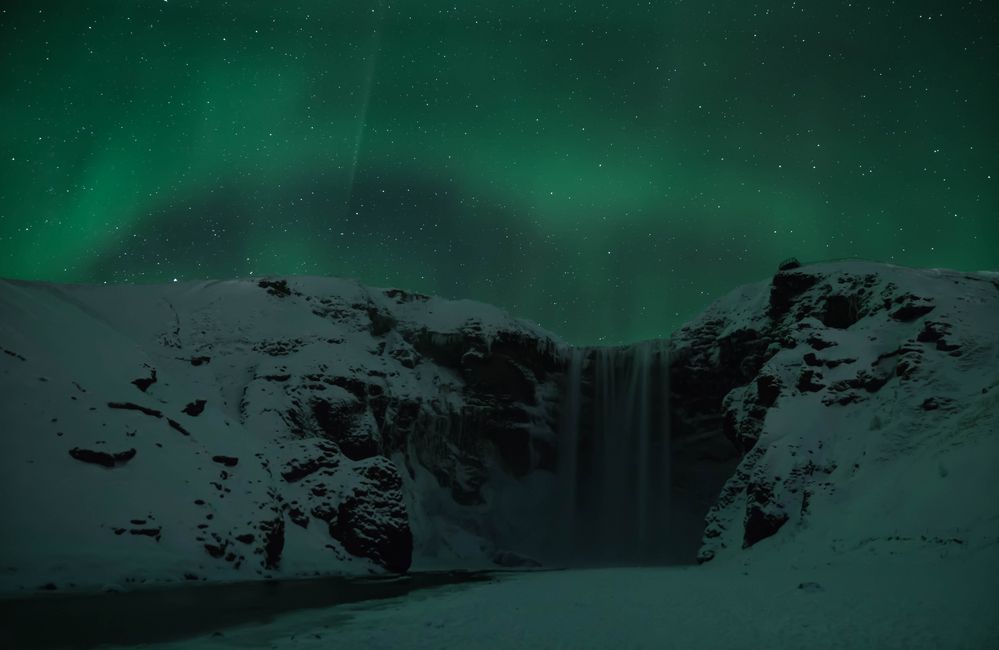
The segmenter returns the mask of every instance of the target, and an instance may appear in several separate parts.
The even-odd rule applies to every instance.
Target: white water
[[[567,366],[560,424],[559,468],[565,551],[571,561],[581,563],[612,563],[652,561],[665,554],[665,538],[668,528],[669,470],[667,347],[664,342],[651,341],[627,347],[574,350]]]

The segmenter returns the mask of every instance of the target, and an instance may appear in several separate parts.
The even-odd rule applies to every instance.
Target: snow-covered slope
[[[406,570],[412,563],[485,563],[498,553],[507,559],[532,550],[530,493],[545,476],[532,471],[555,447],[550,414],[557,390],[549,373],[562,345],[549,334],[488,305],[364,287],[349,280],[298,278],[290,280],[236,281],[144,286],[57,285],[0,281],[0,498],[4,522],[0,536],[0,591],[97,588],[127,584]]]
[[[777,544],[787,556],[864,553],[951,553],[999,544],[999,354],[999,274],[912,269],[855,261],[811,265],[782,271],[770,281],[743,287],[719,301],[674,336],[673,391],[676,436],[723,432],[743,457],[709,514],[699,558],[740,557]]]

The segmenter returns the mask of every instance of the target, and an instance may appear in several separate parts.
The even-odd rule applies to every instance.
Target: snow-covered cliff
[[[551,493],[552,473],[531,471],[554,463],[556,378],[562,344],[546,332],[488,305],[364,287],[354,282],[320,277],[150,286],[92,286],[0,281],[0,392],[2,396],[0,590],[83,589],[185,580],[233,580],[285,576],[407,570],[414,561],[419,566],[515,562],[536,551],[550,504],[535,495]]]
[[[772,280],[740,288],[719,301],[674,335],[672,377],[675,436],[727,438],[741,460],[709,512],[699,559],[742,556],[744,547],[779,544],[789,553],[950,552],[999,543],[999,482],[994,471],[999,461],[999,274],[913,269],[856,261],[807,265],[779,272]]]

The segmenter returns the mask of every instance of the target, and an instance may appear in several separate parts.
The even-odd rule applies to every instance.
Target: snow
[[[466,584],[413,593],[396,599],[349,604],[280,616],[272,622],[223,630],[221,636],[208,635],[178,642],[143,646],[152,650],[185,649],[223,650],[251,647],[283,650],[427,648],[500,649],[644,649],[679,648],[693,650],[780,648],[902,650],[939,648],[978,650],[992,646],[999,633],[995,612],[999,591],[993,577],[999,572],[999,554],[981,551],[957,556],[924,555],[902,558],[857,554],[829,562],[816,562],[801,554],[772,554],[747,562],[685,567],[597,569],[500,575],[494,582]]]

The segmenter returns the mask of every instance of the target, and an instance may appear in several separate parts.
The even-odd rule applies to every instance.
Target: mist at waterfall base
[[[670,521],[671,471],[668,395],[668,350],[666,342],[656,340],[627,347],[575,348],[570,353],[561,403],[557,474],[559,516],[553,522],[560,532],[555,537],[558,550],[552,553],[562,564],[574,566],[659,564],[693,559],[678,557],[678,545],[672,543]]]

